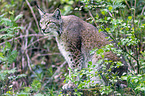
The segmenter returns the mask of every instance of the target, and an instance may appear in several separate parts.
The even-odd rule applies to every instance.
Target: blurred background
[[[30,2],[34,0],[0,0],[0,94],[6,96],[34,96],[32,95],[39,96],[58,96],[61,89],[64,84],[65,77],[68,73],[68,66],[66,62],[62,56],[59,51],[54,37],[50,36],[43,36],[39,24],[40,16],[36,7],[36,6],[31,7]],[[125,59],[127,60],[129,67],[129,72],[133,75],[128,75],[127,80],[131,80],[132,84],[129,88],[133,90],[134,94],[142,94],[139,92],[145,92],[145,73],[144,75],[145,69],[145,51],[144,53],[145,45],[145,1],[143,0],[36,0],[39,7],[46,12],[53,13],[56,8],[59,8],[61,11],[61,15],[74,15],[79,17],[85,21],[92,24],[97,27],[101,31],[105,31],[110,34],[124,52],[126,54]],[[132,77],[137,79],[130,78]]]

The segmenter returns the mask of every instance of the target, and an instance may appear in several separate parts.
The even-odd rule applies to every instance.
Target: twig
[[[47,54],[42,54],[39,56],[43,56],[52,55],[60,55],[62,53],[49,53]]]
[[[90,10],[89,9],[89,14],[92,18],[97,28],[97,26],[98,26],[96,22],[95,23],[95,19],[92,14]]]
[[[130,10],[130,7],[127,1],[125,0],[125,2],[129,8]]]
[[[140,67],[140,64],[138,58],[138,49],[136,45],[136,56],[137,68],[138,75],[140,72],[140,69],[139,71]],[[133,26],[135,30],[136,28],[135,23],[134,24],[135,19],[135,15],[136,7],[136,0],[135,0],[134,7],[135,8],[134,13]],[[136,39],[137,37],[135,33],[136,33],[136,29],[134,35],[136,36]]]
[[[30,63],[30,59],[28,54],[28,50],[26,50],[28,45],[28,40],[29,30],[31,27],[32,22],[30,22],[28,28],[27,27],[26,32],[25,43],[23,47],[25,47],[23,49],[25,52],[27,58],[28,66],[31,72],[37,76],[36,74],[32,69]]]
[[[40,33],[40,30],[38,22],[33,10],[29,2],[27,1],[29,0],[26,0],[26,2],[30,9],[35,21],[39,31]]]
[[[135,0],[134,7],[135,8],[134,11],[134,19],[135,21],[135,17],[136,5],[136,0]]]
[[[28,66],[31,72],[37,76],[36,74],[32,69],[30,63],[30,59],[27,51],[27,49],[25,53],[27,58],[28,64]]]
[[[141,14],[142,16],[145,9],[145,4],[142,10]]]
[[[145,9],[145,4],[142,10],[141,14],[142,16]],[[139,26],[140,20],[139,18],[138,26]]]
[[[29,35],[22,35],[18,37],[10,39],[11,40],[7,40],[7,43],[8,42],[19,39],[20,38],[26,37],[37,36],[35,37],[45,36],[42,34],[31,34]],[[6,42],[2,42],[4,43],[0,43],[0,46],[6,43]]]
[[[110,14],[112,13],[108,11],[109,15],[113,18],[112,14]]]
[[[26,30],[26,35],[25,40],[24,51],[27,47],[28,41],[28,37],[27,37],[29,34],[29,29],[31,28],[32,22],[30,22],[28,28]]]
[[[44,87],[53,79],[55,75],[59,73],[61,68],[66,64],[66,61],[64,61],[57,69],[51,78],[45,83],[43,85],[41,89],[42,91]]]
[[[45,37],[41,37],[43,38],[38,39],[30,44],[28,45],[26,49],[28,48],[35,43],[44,39],[49,38],[47,36]]]

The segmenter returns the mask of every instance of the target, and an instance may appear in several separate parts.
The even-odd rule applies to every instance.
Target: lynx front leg
[[[57,38],[57,43],[60,51],[64,57],[68,64],[70,69],[72,70],[69,70],[69,76],[70,78],[73,77],[73,73],[74,75],[76,71],[78,73],[82,68],[82,64],[83,58],[82,60],[81,49],[80,51],[81,47],[81,42],[77,41],[73,41],[68,39],[66,42],[65,38],[66,38],[65,36],[63,37],[62,35],[61,39]],[[68,83],[63,86],[63,89],[66,89],[78,87],[72,82],[71,78]],[[73,79],[74,81],[79,80],[79,76],[75,77]],[[66,36],[70,36],[68,35],[66,35]]]
[[[69,82],[62,87],[64,89],[72,89],[77,87],[77,85],[75,85],[73,81],[79,81],[80,78],[79,77],[79,72],[82,68],[82,59],[80,53],[78,52],[76,52],[74,53],[72,54],[69,55],[68,65],[69,65],[70,70],[69,71],[69,75],[70,79]],[[77,76],[74,76],[74,74],[78,74]],[[76,56],[76,54],[75,53],[78,53],[77,54]],[[75,55],[74,57],[74,54],[75,54]]]
[[[63,87],[62,87],[63,89],[73,89],[73,88],[76,88],[78,86],[74,84],[74,82],[72,81],[72,78],[73,80],[78,80],[79,78],[78,77],[73,77],[73,74],[75,74],[75,72],[74,71],[72,71],[73,69],[69,70],[69,78],[71,79],[68,82],[67,84],[63,85]],[[74,70],[75,70],[75,69]]]

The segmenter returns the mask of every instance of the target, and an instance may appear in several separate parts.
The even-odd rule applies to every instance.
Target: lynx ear
[[[33,1],[29,4],[32,6],[36,6],[37,7],[39,12],[41,16],[45,14],[45,12],[42,12],[44,11],[40,8],[39,7],[37,3],[37,1]]]
[[[54,17],[59,20],[60,18],[61,20],[61,14],[60,9],[57,8],[54,12],[53,14],[53,18]]]
[[[42,10],[38,8],[39,14],[42,16],[45,14]]]

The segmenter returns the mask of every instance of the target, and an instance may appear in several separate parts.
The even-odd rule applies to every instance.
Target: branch
[[[64,61],[57,69],[51,78],[45,83],[44,84],[41,89],[42,91],[44,87],[53,79],[55,75],[59,73],[61,68],[66,64],[66,61]]]
[[[142,10],[141,14],[142,16],[145,9],[145,4]]]
[[[38,22],[33,10],[29,2],[27,1],[29,0],[26,0],[26,2],[30,9],[35,21],[39,31],[40,33],[40,30]]]
[[[41,37],[43,38],[38,39],[30,44],[28,45],[26,49],[35,43],[44,39],[49,38],[47,36],[45,37]]]
[[[89,14],[92,18],[97,28],[97,26],[98,26],[96,22],[95,23],[95,19],[92,14],[90,10],[89,9]]]
[[[45,36],[42,34],[31,34],[29,35],[22,35],[18,37],[10,39],[11,40],[7,40],[7,43],[8,42],[19,39],[20,38],[26,37],[37,36],[35,37]],[[0,46],[6,43],[6,42],[2,42],[4,43],[0,43]]]
[[[30,60],[27,50],[26,51],[25,53],[27,58],[29,70],[34,74],[37,76],[37,74],[33,71],[31,67]]]
[[[127,1],[125,0],[125,2],[129,8],[130,10],[130,7]]]

